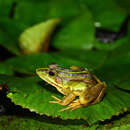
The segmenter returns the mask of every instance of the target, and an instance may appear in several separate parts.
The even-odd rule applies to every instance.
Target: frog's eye
[[[55,74],[54,72],[50,71],[49,70],[49,75],[52,76],[56,75]]]

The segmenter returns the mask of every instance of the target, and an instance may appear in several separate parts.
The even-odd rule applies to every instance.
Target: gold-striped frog
[[[55,99],[54,101],[50,101],[50,103],[56,103],[64,106],[68,106],[66,108],[59,110],[61,111],[70,110],[68,109],[73,110],[79,108],[83,106],[86,106],[94,104],[99,103],[104,95],[105,89],[106,89],[106,85],[105,82],[101,82],[97,77],[89,72],[87,68],[81,68],[77,66],[72,66],[68,69],[67,69],[60,67],[56,64],[50,64],[49,67],[45,68],[38,68],[36,71],[36,72],[39,76],[42,79],[53,86],[61,93],[64,95],[63,99],[60,99],[54,96],[51,97]]]

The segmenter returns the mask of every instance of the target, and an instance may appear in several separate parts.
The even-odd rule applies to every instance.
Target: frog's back
[[[76,78],[87,78],[85,77],[91,78],[91,75],[86,68],[83,70],[77,70],[67,69],[59,68],[55,70],[57,71],[57,72],[60,77],[73,78],[73,79]]]

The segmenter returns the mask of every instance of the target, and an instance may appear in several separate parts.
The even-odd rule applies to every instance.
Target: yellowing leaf
[[[47,50],[48,44],[50,37],[60,20],[58,19],[49,19],[51,20],[47,20],[46,22],[39,23],[41,24],[34,25],[34,26],[27,29],[21,34],[19,40],[20,44],[20,48],[21,48],[23,53],[28,54],[32,53],[36,53],[40,51],[45,50],[43,51]]]

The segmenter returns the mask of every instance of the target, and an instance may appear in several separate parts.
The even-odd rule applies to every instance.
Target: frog
[[[77,66],[74,65],[69,68],[65,68],[61,67],[58,64],[54,63],[51,64],[47,66],[49,67],[35,69],[37,70],[36,71],[36,72],[39,77],[49,84],[55,87],[60,93],[64,95],[62,100],[54,96],[51,96],[54,100],[48,102],[59,104],[63,106],[68,106],[60,110],[60,112],[62,112],[66,110],[74,110],[84,106],[87,106],[99,103],[102,99],[103,98],[106,91],[106,83],[101,81],[100,80],[97,76],[93,74],[86,68],[84,68]]]

